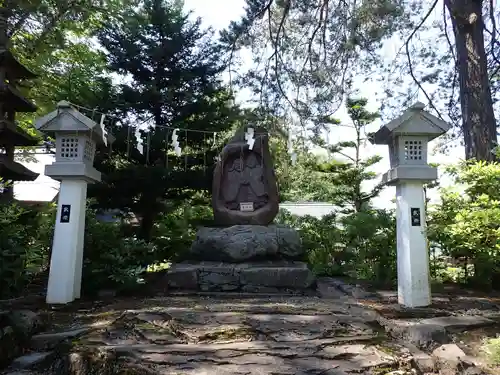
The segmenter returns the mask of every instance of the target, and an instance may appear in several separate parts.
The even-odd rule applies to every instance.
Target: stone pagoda
[[[25,181],[34,181],[39,175],[31,171],[19,163],[14,161],[15,146],[34,146],[39,142],[27,133],[20,127],[16,125],[15,118],[15,112],[36,112],[36,106],[23,97],[23,96],[16,87],[20,80],[28,79],[32,79],[36,76],[27,69],[19,62],[15,59],[9,48],[9,38],[7,32],[8,9],[0,8],[0,151],[0,177],[4,182]],[[0,195],[1,199],[13,199],[13,189],[11,185],[2,189]]]

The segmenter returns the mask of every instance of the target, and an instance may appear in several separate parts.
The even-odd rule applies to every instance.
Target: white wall
[[[292,214],[300,216],[304,216],[309,215],[318,218],[320,218],[331,213],[335,211],[335,207],[333,204],[321,202],[284,202],[279,205],[279,209],[284,209],[288,211]]]
[[[35,181],[22,181],[14,183],[14,195],[15,199],[23,201],[30,201],[49,202],[54,199],[58,192],[60,183],[45,175],[44,173],[45,165],[50,164],[54,161],[55,156],[51,154],[37,154],[35,156],[37,160],[36,162],[20,162],[26,167],[35,172],[40,174]]]

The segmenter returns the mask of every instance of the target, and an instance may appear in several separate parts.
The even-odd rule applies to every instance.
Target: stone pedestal
[[[242,263],[241,264],[217,262],[187,262],[174,265],[167,273],[166,280],[169,289],[188,290],[210,292],[227,292],[284,293],[305,291],[313,286],[315,280],[311,272],[303,262],[285,261]]]
[[[306,292],[315,286],[315,278],[305,263],[300,261],[304,254],[298,232],[291,228],[280,226],[237,225],[225,228],[202,228],[197,232],[197,237],[193,243],[188,256],[189,260],[176,264],[167,271],[165,282],[169,290],[187,290],[207,292],[287,293],[301,293]]]
[[[267,260],[280,259],[297,260],[302,258],[303,251],[299,234],[296,230],[285,226],[272,225],[268,226],[252,225],[236,225],[224,228],[203,228],[199,229],[195,240],[192,245],[189,255],[191,259],[210,261],[218,261],[234,263],[259,260]]]

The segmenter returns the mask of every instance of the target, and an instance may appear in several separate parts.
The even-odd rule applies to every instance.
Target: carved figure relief
[[[240,202],[252,202],[255,209],[263,207],[268,201],[263,172],[262,159],[256,153],[245,151],[239,156],[233,157],[232,160],[228,160],[229,164],[224,170],[224,179],[228,182],[226,187],[222,193],[227,208],[231,210],[240,210]]]
[[[224,148],[214,172],[213,191],[212,199],[215,221],[222,225],[252,224],[261,225],[267,225],[272,222],[278,212],[278,193],[276,180],[269,150],[268,135],[263,128],[257,128],[254,147],[250,150],[244,139],[244,130],[240,130]]]

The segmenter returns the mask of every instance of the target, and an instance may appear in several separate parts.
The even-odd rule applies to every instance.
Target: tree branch
[[[419,89],[423,92],[427,99],[430,105],[436,112],[439,118],[444,121],[440,113],[435,106],[427,93],[423,88],[422,85],[416,77],[414,73],[410,54],[409,49],[409,44],[412,38],[423,25],[425,23],[436,6],[439,0],[434,0],[433,4],[417,26],[412,32],[405,42],[405,49],[409,67],[410,74],[412,78],[417,85]]]

